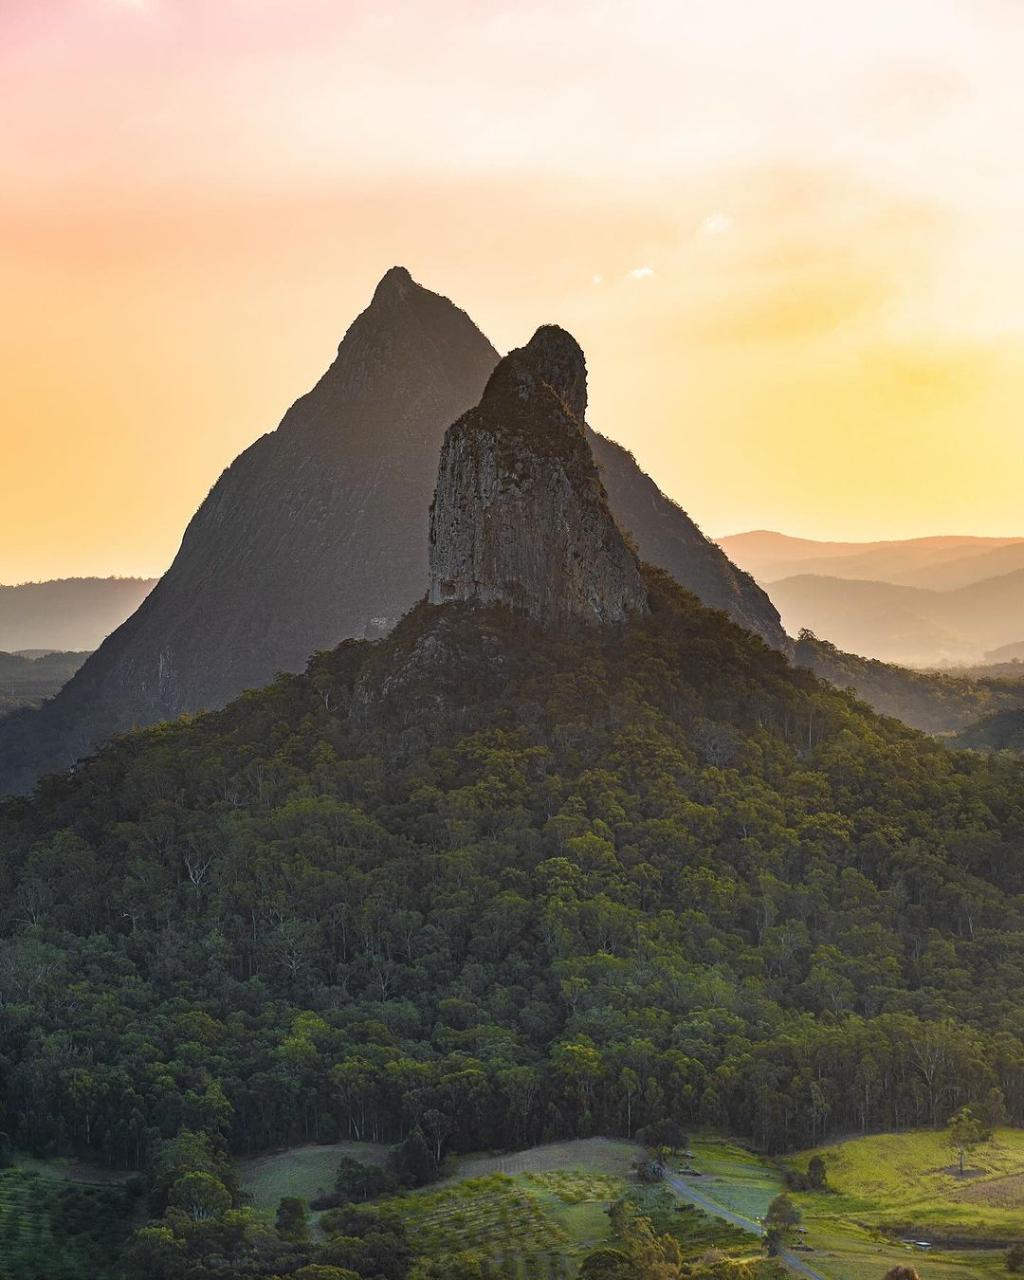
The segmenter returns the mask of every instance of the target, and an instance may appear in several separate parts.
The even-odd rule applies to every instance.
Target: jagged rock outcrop
[[[487,339],[455,304],[415,283],[405,269],[396,266],[383,277],[369,306],[350,327],[331,366],[314,388],[291,407],[277,430],[257,440],[226,470],[192,519],[174,563],[136,613],[107,639],[57,698],[42,709],[0,719],[0,793],[29,788],[42,772],[65,769],[116,730],[222,704],[243,690],[266,682],[279,670],[301,670],[310,653],[349,637],[382,634],[423,594],[428,578],[427,513],[437,478],[440,446],[447,426],[478,401],[499,357]],[[684,586],[780,648],[787,642],[769,598],[658,489],[625,449],[587,430],[615,519],[632,535],[641,558],[666,570]],[[562,377],[560,393],[577,419],[583,412],[570,379]]]
[[[437,604],[459,601],[505,604],[546,623],[577,621],[612,624],[647,609],[647,599],[637,560],[613,517],[585,435],[586,369],[582,351],[568,332],[546,325],[523,347],[504,357],[490,378],[480,404],[451,425],[443,443],[430,525],[430,602]]]

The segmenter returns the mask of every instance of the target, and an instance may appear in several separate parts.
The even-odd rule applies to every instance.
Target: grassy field
[[[920,1224],[956,1221],[958,1234],[969,1223],[976,1235],[990,1230],[998,1212],[1000,1236],[1024,1239],[1024,1210],[1000,1209],[996,1200],[1005,1194],[1012,1197],[1016,1177],[1024,1165],[1024,1134],[1001,1131],[991,1145],[977,1150],[971,1164],[987,1170],[963,1181],[943,1171],[952,1159],[943,1135],[930,1132],[876,1136],[821,1148],[833,1193],[793,1195],[802,1211],[809,1251],[801,1257],[830,1280],[879,1280],[893,1265],[914,1265],[925,1280],[994,1280],[1005,1277],[1004,1249],[936,1248],[926,1252],[886,1235],[883,1227],[915,1221],[919,1229],[906,1233],[917,1239],[935,1239],[939,1233]],[[783,1184],[781,1172],[774,1164],[721,1137],[693,1138],[694,1167],[703,1175],[692,1183],[706,1197],[751,1219],[760,1218]],[[813,1152],[808,1151],[788,1162],[802,1170]],[[986,1208],[982,1216],[975,1211],[980,1199]],[[990,1192],[981,1193],[987,1178]]]
[[[930,1130],[869,1136],[819,1148],[825,1163],[832,1195],[806,1197],[807,1210],[823,1220],[865,1222],[893,1234],[928,1240],[970,1239],[1008,1241],[1024,1239],[1024,1131],[1004,1129],[970,1153],[966,1176],[962,1177],[953,1169],[954,1157],[946,1132]],[[794,1163],[803,1166],[814,1152],[805,1152]]]
[[[250,1195],[254,1208],[266,1211],[275,1211],[282,1197],[295,1196],[308,1200],[333,1190],[338,1166],[342,1156],[347,1156],[366,1164],[383,1165],[388,1147],[363,1143],[336,1143],[324,1145],[307,1145],[265,1155],[238,1160],[237,1167],[243,1189]]]
[[[606,1174],[622,1179],[629,1176],[633,1159],[643,1150],[637,1143],[625,1140],[596,1137],[542,1145],[519,1152],[496,1155],[477,1155],[464,1157],[460,1160],[454,1178],[459,1179],[476,1178],[495,1173],[514,1175],[528,1173],[535,1174],[577,1169],[597,1175]]]

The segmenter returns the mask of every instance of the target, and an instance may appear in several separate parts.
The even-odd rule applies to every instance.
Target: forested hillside
[[[1017,752],[1024,750],[1024,709],[1017,708],[995,712],[966,727],[956,738],[956,745],[965,748],[984,750],[1005,750]]]
[[[916,671],[849,653],[805,630],[801,632],[793,650],[793,661],[842,689],[850,689],[882,715],[895,716],[911,726],[933,734],[951,734],[963,729],[985,716],[1024,706],[1024,672],[1003,671],[987,673],[981,668],[964,671]]]
[[[444,1115],[445,1143],[456,1149],[519,1144],[558,1134],[627,1133],[661,1116],[728,1126],[770,1149],[814,1142],[831,1131],[936,1122],[965,1101],[1003,1100],[1015,1124],[1024,1122],[1024,1053],[1016,994],[1024,978],[1024,794],[1021,767],[1005,758],[955,754],[825,686],[649,570],[652,614],[620,628],[546,632],[500,611],[421,606],[384,642],[351,642],[219,713],[121,738],[69,779],[48,779],[34,802],[10,800],[2,810],[2,1129],[32,1151],[74,1150],[119,1166],[143,1164],[160,1138],[199,1128],[237,1152],[328,1136],[399,1140],[428,1109]]]

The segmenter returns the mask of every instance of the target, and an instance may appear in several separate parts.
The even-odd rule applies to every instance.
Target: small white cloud
[[[657,273],[649,266],[642,266],[630,270],[626,275],[631,279],[642,280],[654,278]]]
[[[733,228],[733,220],[729,215],[722,212],[715,212],[704,218],[699,227],[699,234],[705,236],[719,236],[727,233]]]
[[[602,285],[604,281],[604,277],[600,274],[594,274],[592,277],[592,283],[594,286],[598,286]]]

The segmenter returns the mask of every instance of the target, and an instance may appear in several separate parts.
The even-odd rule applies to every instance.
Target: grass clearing
[[[987,1185],[991,1194],[984,1202],[986,1208],[1024,1162],[1024,1134],[1000,1132],[990,1150],[978,1148],[970,1163],[985,1166],[986,1174],[962,1181],[942,1171],[950,1164],[948,1141],[943,1134],[930,1132],[881,1135],[820,1148],[834,1192],[793,1194],[802,1212],[809,1252],[798,1256],[830,1280],[879,1280],[894,1265],[913,1265],[925,1280],[999,1280],[1005,1277],[1005,1248],[934,1248],[926,1252],[885,1235],[882,1228],[894,1222],[908,1222],[910,1208],[935,1221],[948,1219],[948,1210],[973,1224],[976,1237],[980,1220],[963,1212]],[[695,1191],[749,1219],[761,1218],[772,1198],[783,1188],[782,1173],[775,1164],[722,1137],[703,1136],[692,1139],[693,1167],[703,1175],[691,1181]],[[1024,1210],[1003,1218],[1000,1225],[1024,1240]],[[803,1170],[814,1151],[807,1151],[785,1162]],[[932,1240],[938,1234],[921,1228],[913,1237]]]
[[[308,1201],[333,1190],[339,1163],[344,1155],[366,1164],[383,1166],[389,1147],[365,1143],[335,1143],[322,1145],[306,1145],[264,1155],[238,1160],[237,1165],[242,1187],[251,1198],[252,1206],[259,1210],[274,1212],[283,1196],[298,1196]]]
[[[953,1154],[946,1131],[926,1130],[868,1136],[823,1147],[796,1157],[793,1163],[802,1168],[813,1153],[821,1155],[825,1163],[831,1194],[801,1198],[814,1216],[834,1222],[858,1221],[893,1235],[940,1241],[1009,1241],[1024,1239],[1024,1131],[1001,1129],[969,1154],[970,1176],[962,1177],[952,1168]]]
[[[534,1174],[563,1171],[581,1171],[593,1174],[605,1174],[622,1179],[630,1176],[632,1160],[644,1150],[637,1143],[626,1140],[596,1137],[546,1144],[518,1152],[493,1155],[483,1154],[468,1156],[460,1159],[454,1179],[476,1178],[495,1173],[514,1175],[530,1173]]]

